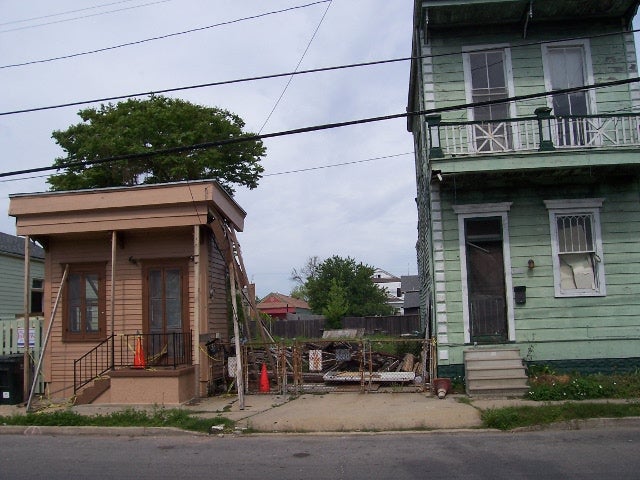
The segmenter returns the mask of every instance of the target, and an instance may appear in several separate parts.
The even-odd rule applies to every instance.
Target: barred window
[[[599,207],[602,201],[597,199],[593,201],[586,200],[546,201],[550,216],[555,288],[556,296],[577,296],[604,295],[604,267],[603,263],[599,221]],[[594,205],[598,208],[571,211],[575,207],[585,207]]]

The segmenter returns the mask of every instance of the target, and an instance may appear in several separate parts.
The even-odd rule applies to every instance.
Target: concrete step
[[[528,388],[527,380],[522,378],[494,378],[492,379],[467,379],[467,389],[471,391],[476,389],[480,390],[488,388],[491,389],[498,389],[503,388],[507,389],[514,388]]]
[[[520,367],[519,369],[514,368],[500,369],[481,369],[477,368],[471,369],[466,369],[466,378],[471,379],[483,379],[506,378],[512,378],[527,379],[524,367]]]
[[[500,396],[523,396],[528,390],[526,371],[521,358],[519,349],[511,348],[479,348],[464,351],[465,376],[466,380],[466,391],[471,396],[483,395]]]
[[[80,392],[76,397],[74,403],[76,405],[85,405],[90,404],[99,397],[99,396],[110,388],[110,377],[100,377],[95,380]]]
[[[514,359],[521,359],[520,354],[520,350],[514,348],[505,349],[499,348],[501,349],[482,349],[464,350],[464,357],[465,361],[470,360],[483,360]]]
[[[526,395],[530,388],[526,387],[502,388],[493,389],[489,387],[485,387],[483,388],[475,389],[471,392],[467,392],[468,395],[472,397],[480,397],[484,396],[493,397],[522,397]]]
[[[522,368],[523,366],[522,360],[519,358],[512,359],[483,359],[471,360],[465,359],[465,367],[473,369],[477,368],[486,369]]]

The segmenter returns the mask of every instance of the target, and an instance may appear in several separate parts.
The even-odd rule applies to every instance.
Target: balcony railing
[[[539,109],[536,116],[513,119],[503,119],[488,121],[442,122],[439,116],[430,116],[426,118],[429,136],[430,157],[458,156],[563,149],[606,148],[630,146],[640,146],[640,114],[611,114],[557,117],[549,115],[549,109]]]
[[[135,349],[136,339],[140,337],[143,348],[144,362],[148,367],[169,367],[176,368],[182,365],[191,365],[193,353],[192,346],[192,334],[190,331],[152,334],[128,334],[115,336],[111,335],[80,358],[74,361],[74,393],[96,378],[115,368],[135,367]]]

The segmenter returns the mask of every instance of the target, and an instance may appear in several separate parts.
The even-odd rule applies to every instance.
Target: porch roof
[[[210,180],[164,184],[71,191],[49,192],[10,195],[9,215],[15,217],[17,234],[35,236],[58,234],[95,232],[203,225],[209,223],[212,217],[221,216],[231,223],[238,232],[243,230],[246,213],[217,182]]]

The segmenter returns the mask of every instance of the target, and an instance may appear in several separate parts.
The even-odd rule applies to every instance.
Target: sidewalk
[[[348,393],[304,394],[297,397],[267,394],[245,396],[245,407],[241,409],[236,395],[209,397],[180,407],[199,417],[210,419],[215,434],[216,418],[221,417],[235,421],[237,431],[273,433],[325,433],[366,432],[439,431],[478,429],[482,426],[481,413],[484,409],[521,405],[541,405],[541,403],[527,400],[498,398],[492,399],[470,398],[465,395],[449,395],[444,400],[427,393]],[[81,415],[104,415],[126,408],[151,410],[159,406],[107,405],[78,405],[70,408]],[[0,405],[0,415],[24,414],[26,409],[22,406]],[[178,434],[174,431],[161,432],[163,429],[139,429],[141,435],[158,434]],[[636,426],[640,426],[640,417],[626,420]],[[9,433],[11,427],[0,427],[0,433]],[[107,434],[108,429],[99,429],[94,433]],[[69,434],[78,434],[77,428],[86,429],[90,427],[77,427]],[[18,433],[18,427],[12,427],[10,432]],[[110,430],[121,434],[123,430]],[[128,435],[134,435],[131,428]]]

